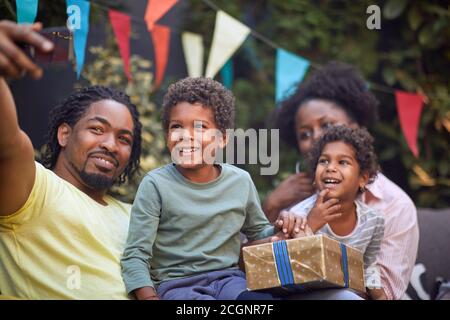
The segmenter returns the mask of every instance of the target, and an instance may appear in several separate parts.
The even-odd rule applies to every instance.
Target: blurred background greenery
[[[274,42],[277,46],[293,52],[318,64],[324,64],[331,60],[343,61],[357,66],[372,85],[372,90],[380,101],[380,121],[371,130],[376,139],[376,146],[382,169],[388,176],[404,188],[419,207],[450,207],[450,201],[450,89],[450,7],[447,1],[391,0],[386,1],[290,0],[231,1],[213,0],[215,5]],[[237,125],[243,128],[261,128],[267,126],[267,119],[274,109],[274,48],[251,36],[233,58],[235,79],[232,89],[237,98]],[[393,94],[377,88],[375,83],[401,90],[425,93],[429,98],[423,110],[418,137],[420,154],[418,160],[411,153],[401,132]],[[294,171],[297,153],[282,145],[280,156],[281,169],[278,176],[259,176],[259,168],[248,166],[262,197],[286,176]],[[212,36],[211,27],[214,23],[215,13],[204,1],[190,1],[189,14],[185,24],[187,29],[205,35],[208,49]],[[367,6],[377,4],[381,10],[381,30],[370,30],[366,28]]]
[[[371,84],[371,88],[380,101],[380,120],[371,130],[376,139],[376,148],[384,173],[403,188],[419,207],[450,207],[450,76],[450,8],[448,1],[392,0],[381,1],[289,0],[228,1],[224,0],[186,0],[176,5],[183,7],[177,14],[181,23],[173,32],[173,37],[179,38],[182,31],[196,32],[203,35],[207,58],[212,38],[216,11],[211,8],[211,3],[238,19],[282,48],[291,51],[320,65],[333,59],[356,65]],[[122,68],[122,64],[109,23],[100,23],[105,29],[105,45],[89,47],[91,58],[85,66],[81,81],[75,85],[102,84],[125,89],[140,109],[144,126],[142,173],[169,161],[159,120],[159,110],[161,95],[172,80],[186,76],[185,68],[167,77],[163,86],[157,89],[152,87],[151,62],[135,54],[130,60],[134,81],[128,84]],[[232,90],[236,97],[237,128],[266,128],[275,106],[274,97],[274,63],[275,49],[251,34],[233,58],[234,78]],[[418,137],[420,156],[416,159],[410,152],[402,135],[397,115],[394,95],[376,84],[407,91],[424,93],[428,98],[422,114]],[[259,165],[248,165],[244,168],[251,173],[262,199],[285,177],[294,172],[297,153],[282,144],[280,152],[280,173],[275,176],[261,176]],[[65,1],[40,0],[38,21],[50,21],[49,25],[60,25],[65,22]],[[131,2],[103,0],[90,2],[102,6],[91,6],[91,27],[98,21],[105,21],[106,7],[113,8],[132,14]],[[381,8],[381,30],[367,30],[367,7],[374,4]],[[0,2],[0,17],[14,20],[15,0],[7,0]],[[138,181],[116,188],[113,192],[131,201]],[[142,14],[133,18],[133,30],[137,20],[144,19]],[[141,39],[151,41],[147,33]]]

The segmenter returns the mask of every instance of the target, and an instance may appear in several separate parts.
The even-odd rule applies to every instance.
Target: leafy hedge
[[[327,0],[318,1],[296,0],[283,0],[235,1],[215,0],[214,4],[274,42],[278,46],[302,56],[319,65],[332,60],[338,60],[356,65],[372,84],[373,91],[381,101],[380,112],[381,120],[371,130],[376,138],[376,146],[383,171],[408,192],[418,206],[427,207],[450,207],[450,152],[449,148],[450,114],[449,76],[450,68],[450,8],[446,1],[395,0],[376,2],[381,8],[381,30],[369,30],[366,26],[367,15],[366,10],[374,1],[349,1]],[[251,36],[233,58],[236,79],[232,89],[237,97],[237,109],[238,125],[244,128],[253,127],[263,127],[274,108],[274,48]],[[402,135],[397,115],[394,95],[390,91],[395,89],[425,93],[429,98],[423,110],[418,137],[420,154],[418,160],[410,152]],[[215,13],[204,1],[191,1],[185,29],[205,35],[207,49],[211,42]],[[281,154],[281,173],[276,177],[260,177],[256,168],[248,167],[263,197],[287,174],[292,173],[297,156],[293,151],[283,147]],[[387,93],[384,87],[390,87]]]

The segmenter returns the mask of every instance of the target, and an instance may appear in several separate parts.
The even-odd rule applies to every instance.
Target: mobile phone
[[[54,44],[54,49],[49,52],[43,52],[39,50],[35,49],[35,47],[28,45],[22,46],[27,54],[36,63],[41,65],[58,64],[63,64],[69,61],[70,58],[73,40],[73,35],[67,27],[54,27],[42,29],[39,33],[50,41]]]

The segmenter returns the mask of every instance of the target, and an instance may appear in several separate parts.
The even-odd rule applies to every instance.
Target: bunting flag
[[[282,49],[277,49],[276,58],[276,77],[275,81],[276,91],[276,102],[279,102],[294,92],[297,84],[302,81],[310,65],[309,61],[297,55]]]
[[[84,64],[85,50],[89,28],[89,18],[90,4],[88,1],[80,0],[66,0],[67,7],[68,21],[68,25],[69,29],[73,32],[74,44],[74,48],[76,63],[77,79],[80,75]]]
[[[34,22],[36,18],[38,6],[38,0],[16,0],[17,21],[20,25],[26,23],[30,24],[34,23]]]
[[[155,87],[158,87],[161,83],[163,79],[168,59],[170,47],[170,28],[166,26],[155,24],[152,29],[151,33],[153,44],[155,56],[156,65],[155,80]]]
[[[232,89],[234,75],[233,60],[230,58],[223,67],[220,71],[220,73],[222,80],[223,85],[230,90]]]
[[[216,16],[215,28],[210,53],[206,70],[206,77],[214,78],[217,73],[241,45],[245,40],[250,32],[250,29],[239,21],[230,16],[219,9]]]
[[[203,75],[203,67],[204,69],[203,61],[204,51],[203,40],[202,36],[194,33],[188,32],[182,32],[182,43],[188,74],[191,77],[199,77]]]
[[[145,20],[147,23],[147,27],[149,31],[151,31],[155,25],[155,24],[170,8],[174,6],[177,1],[178,0],[148,0],[146,10],[145,16]]]
[[[397,90],[396,89],[395,93],[397,109],[399,117],[400,124],[405,138],[410,149],[417,159],[419,153],[417,143],[418,130],[424,99],[423,95],[417,94],[413,94]]]
[[[251,29],[225,12],[217,10],[213,39],[206,69],[205,76],[212,78],[220,71],[223,84],[228,88],[232,88],[233,80],[233,62],[231,57],[242,44],[250,33]],[[178,0],[148,0],[145,15],[145,20],[153,42],[155,62],[154,66],[155,78],[155,87],[160,86],[164,77],[170,50],[170,28],[155,23],[163,16],[176,4]],[[276,77],[275,81],[276,103],[289,96],[303,79],[310,66],[310,61],[284,49],[278,48],[276,54]],[[408,146],[414,155],[418,158],[419,152],[417,142],[419,124],[425,98],[423,95],[395,90],[396,105],[401,127]],[[90,2],[85,0],[66,0],[68,18],[67,25],[73,34],[73,39],[77,77],[79,78],[84,64],[86,44],[89,31],[89,22]],[[131,16],[109,8],[108,13],[124,65],[124,72],[130,82],[132,78],[129,64],[130,50]],[[203,61],[204,49],[202,35],[187,32],[182,33],[182,43],[189,77],[198,77],[203,75]],[[38,0],[16,0],[17,16],[18,23],[33,23],[36,18],[38,6]],[[366,85],[370,90],[370,83]]]
[[[115,10],[111,9],[108,11],[110,20],[115,36],[119,49],[120,54],[122,58],[124,67],[124,71],[129,81],[132,79],[130,71],[129,61],[130,53],[130,43],[129,41],[131,29],[131,21],[130,16]]]

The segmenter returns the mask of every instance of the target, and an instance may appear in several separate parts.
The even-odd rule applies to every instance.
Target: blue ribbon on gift
[[[344,284],[345,288],[348,288],[349,286],[349,278],[348,265],[347,250],[346,246],[342,243],[340,243],[341,253],[342,268],[344,277]]]
[[[287,244],[285,240],[281,240],[273,243],[272,245],[277,269],[278,276],[280,280],[281,286],[285,287],[289,287],[295,284],[294,281],[293,273],[288,252]],[[342,268],[344,277],[344,287],[347,288],[349,287],[349,282],[348,261],[347,250],[346,246],[342,243],[340,243]]]
[[[282,240],[273,243],[273,249],[278,276],[280,280],[282,286],[289,286],[294,285],[294,279],[289,257],[286,241]]]

